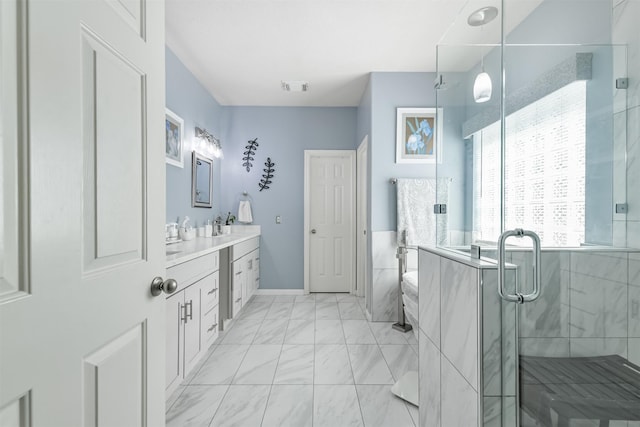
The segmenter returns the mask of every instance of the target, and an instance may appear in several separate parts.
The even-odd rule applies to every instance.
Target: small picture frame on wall
[[[442,133],[442,109],[430,108],[397,108],[396,163],[425,164],[440,162],[442,161],[442,148],[439,140]]]
[[[167,108],[165,110],[165,141],[166,163],[175,166],[182,168],[184,167],[183,159],[184,141],[184,130],[183,132],[184,123],[183,119]]]

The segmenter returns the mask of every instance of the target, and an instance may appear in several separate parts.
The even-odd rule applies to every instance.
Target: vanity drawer
[[[178,291],[213,272],[219,270],[219,252],[216,251],[171,267],[167,269],[166,277],[174,279],[178,282]]]
[[[245,255],[259,248],[259,237],[256,237],[236,244],[231,247],[231,260],[235,261]]]
[[[207,313],[217,306],[219,301],[219,272],[216,271],[205,279],[207,281],[203,283],[202,290],[202,307],[204,313]]]
[[[205,313],[202,319],[201,330],[201,340],[203,344],[203,349],[207,349],[215,340],[218,336],[219,331],[218,320],[218,307],[216,306],[211,310],[207,313]]]

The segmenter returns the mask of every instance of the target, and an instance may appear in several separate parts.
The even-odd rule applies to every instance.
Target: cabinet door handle
[[[214,288],[208,292],[207,295],[211,295],[212,294],[216,291],[217,291],[217,288]]]
[[[188,314],[185,315],[189,317],[189,320],[193,320],[193,302],[191,299],[189,302],[184,305],[189,307],[189,309]],[[185,322],[186,324],[186,319]]]
[[[218,323],[214,324],[209,328],[208,327],[207,332],[211,332],[212,331],[219,325],[216,324]]]
[[[243,273],[241,272],[243,271],[239,271],[234,274],[237,276]]]
[[[240,302],[242,298],[241,297],[239,298],[235,301],[236,303]]]
[[[188,303],[184,304],[181,304],[180,308],[182,312],[182,314],[181,321],[182,321],[186,324],[187,324],[188,318],[187,311],[187,307]]]

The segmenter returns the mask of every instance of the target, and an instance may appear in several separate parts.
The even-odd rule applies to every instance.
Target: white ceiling
[[[370,71],[436,71],[436,46],[439,42],[454,43],[491,43],[499,40],[500,18],[480,29],[469,27],[465,21],[471,12],[485,5],[499,5],[499,0],[190,0],[166,0],[166,41],[168,46],[215,98],[221,105],[302,106],[358,106]],[[310,91],[304,93],[286,93],[281,88],[281,80],[309,80]],[[541,0],[515,0],[523,6],[517,8],[519,19],[510,19],[514,24],[528,14]],[[478,59],[468,58],[456,66],[470,68]]]

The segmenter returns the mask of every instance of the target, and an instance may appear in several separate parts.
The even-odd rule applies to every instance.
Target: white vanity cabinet
[[[256,271],[257,266],[256,261],[259,257],[259,238],[257,237],[242,242],[232,246],[230,250],[231,270],[231,289],[230,293],[232,297],[230,303],[232,308],[231,313],[231,318],[236,317],[244,305],[250,300],[258,286]]]
[[[252,269],[253,273],[252,288],[251,295],[255,294],[255,293],[259,287],[260,273],[260,264],[259,249],[252,252],[253,256],[253,262]]]
[[[219,252],[214,252],[168,268],[166,277],[176,279],[179,288],[172,294],[167,297],[166,306],[166,390],[169,394],[188,374],[218,335],[219,267]]]

